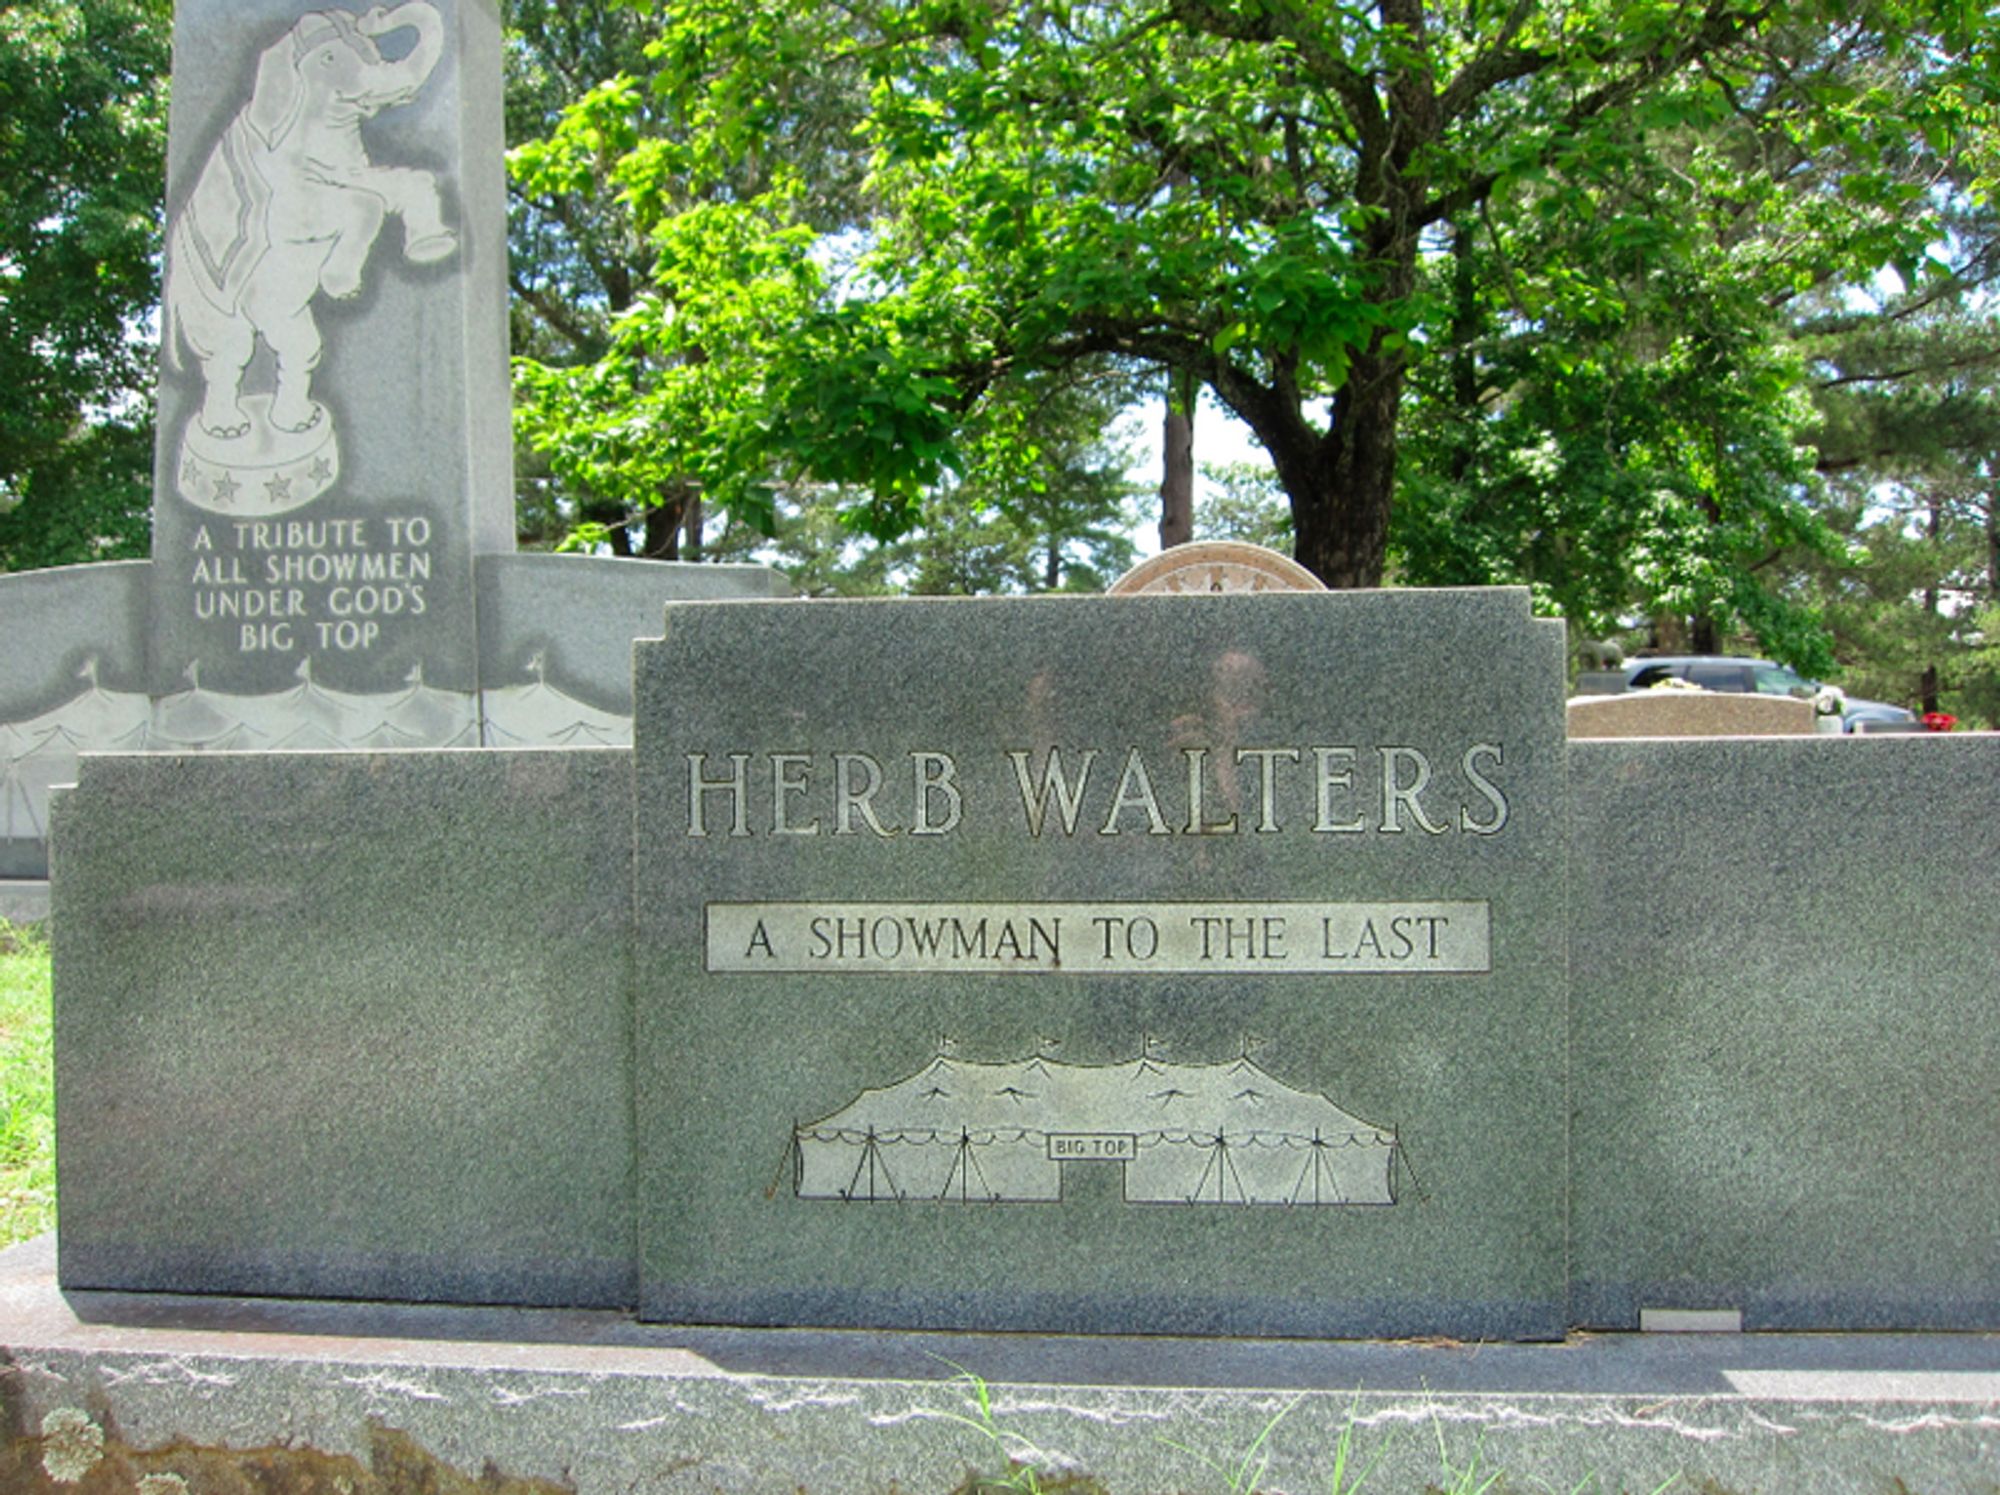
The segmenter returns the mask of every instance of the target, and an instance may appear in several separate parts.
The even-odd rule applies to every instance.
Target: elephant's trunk
[[[395,61],[382,61],[365,75],[363,90],[356,101],[372,112],[408,102],[416,97],[441,58],[445,31],[437,10],[425,0],[411,0],[393,9],[376,8],[358,19],[358,29],[375,38],[406,28],[415,28],[418,40],[408,54]]]

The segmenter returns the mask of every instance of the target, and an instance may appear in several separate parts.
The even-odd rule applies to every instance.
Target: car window
[[[1726,665],[1707,663],[1699,663],[1688,666],[1687,677],[1690,681],[1707,689],[1719,691],[1742,692],[1751,688],[1745,667],[1737,664]]]
[[[1673,676],[1673,668],[1665,665],[1657,665],[1640,670],[1630,678],[1629,689],[1648,689]]]
[[[1752,688],[1756,693],[1807,698],[1815,693],[1814,685],[1789,667],[1773,664],[1760,664],[1751,667]]]

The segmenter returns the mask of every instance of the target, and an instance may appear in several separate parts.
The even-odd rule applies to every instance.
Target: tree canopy
[[[41,0],[36,5],[0,5],[0,390],[0,571],[144,555],[149,544],[151,348],[141,325],[156,306],[171,0]]]
[[[1098,0],[1085,4],[872,0],[805,8],[768,0],[512,0],[507,10],[514,309],[525,531],[655,556],[780,554],[811,586],[1016,588],[1082,584],[1117,562],[1128,461],[1104,436],[1139,388],[1214,400],[1245,421],[1272,460],[1269,480],[1238,470],[1199,529],[1281,538],[1332,584],[1521,582],[1583,634],[1653,618],[1663,640],[1710,648],[1746,637],[1816,674],[1842,659],[1872,691],[1925,702],[2000,701],[2000,535],[1992,455],[2000,417],[1994,21],[1946,0],[1373,0]],[[0,15],[0,478],[0,568],[145,553],[150,369],[168,0],[51,0]],[[863,561],[855,536],[893,542]]]
[[[976,458],[984,407],[1014,379],[1107,356],[1192,377],[1247,423],[1269,454],[1291,510],[1297,555],[1333,585],[1377,584],[1389,572],[1472,581],[1525,575],[1556,605],[1595,619],[1642,600],[1757,631],[1810,655],[1811,616],[1758,573],[1789,546],[1834,546],[1801,501],[1811,474],[1802,354],[1782,337],[1788,307],[1902,264],[1920,278],[1951,198],[1937,190],[1990,125],[1992,90],[1982,13],[1935,3],[1596,0],[1585,4],[1153,0],[1002,6],[967,0],[861,0],[801,24],[775,2],[666,7],[648,74],[571,112],[549,157],[576,170],[614,134],[622,98],[672,120],[673,148],[628,151],[608,171],[660,251],[656,304],[621,326],[617,360],[679,366],[705,393],[672,413],[689,442],[673,459],[727,502],[754,507],[775,473],[810,473],[866,492],[851,521],[881,534],[915,523],[926,488]],[[861,76],[868,94],[856,127],[868,166],[853,222],[815,225],[799,208],[803,179],[777,171],[762,191],[727,190],[733,154],[780,127],[797,77],[823,66]],[[586,388],[602,435],[654,403],[611,404],[602,379]]]

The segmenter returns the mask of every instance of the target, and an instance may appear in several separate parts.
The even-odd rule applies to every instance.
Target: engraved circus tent
[[[97,659],[88,658],[77,673],[84,687],[60,705],[32,717],[0,724],[0,840],[39,840],[46,836],[49,796],[54,785],[75,782],[80,752],[91,750],[136,751],[147,745],[153,703],[145,694],[110,690],[100,683]]]
[[[794,1191],[799,1198],[854,1201],[1035,1202],[1061,1199],[1063,1163],[1101,1161],[1122,1166],[1125,1202],[1297,1206],[1395,1204],[1396,1133],[1346,1113],[1323,1094],[1293,1088],[1246,1056],[1209,1064],[1170,1063],[1148,1056],[1109,1065],[1073,1064],[1041,1056],[1010,1062],[974,1062],[941,1053],[918,1071],[886,1087],[864,1090],[844,1108],[794,1130],[792,1149]]]

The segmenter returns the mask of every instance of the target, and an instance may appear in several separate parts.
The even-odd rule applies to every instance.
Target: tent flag
[[[794,1192],[800,1199],[853,1201],[1046,1202],[1061,1200],[1064,1164],[1102,1163],[1121,1167],[1127,1203],[1326,1206],[1393,1205],[1397,1133],[1352,1116],[1320,1093],[1293,1088],[1244,1055],[1213,1064],[1176,1064],[1149,1057],[1103,1065],[1072,1064],[1039,1055],[1011,1062],[981,1063],[940,1053],[918,1071],[882,1088],[864,1089],[848,1105],[816,1121],[794,1125],[791,1143]]]

